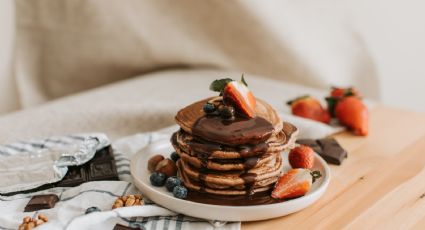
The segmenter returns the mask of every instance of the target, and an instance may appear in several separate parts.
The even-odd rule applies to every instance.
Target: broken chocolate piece
[[[116,224],[113,229],[114,230],[131,230],[142,229],[138,227],[133,227],[125,226],[120,224]]]
[[[36,211],[44,209],[49,209],[54,207],[55,205],[59,200],[58,196],[54,194],[49,194],[45,195],[39,195],[33,196],[24,209],[24,212],[29,212]]]
[[[333,138],[325,138],[323,139],[316,140],[312,139],[303,139],[297,140],[297,143],[304,145],[310,146],[316,152],[327,162],[331,164],[333,164],[340,165],[345,158],[347,158],[347,151],[341,147],[337,141]]]
[[[322,153],[322,149],[320,145],[318,144],[316,140],[312,139],[302,139],[295,141],[299,144],[304,145],[311,147],[314,151],[320,155]]]
[[[321,139],[317,140],[322,149],[322,153],[321,156],[328,162],[333,164],[340,165],[342,162],[347,156],[347,151],[341,147],[337,141],[335,139],[331,138],[324,138],[326,139]]]

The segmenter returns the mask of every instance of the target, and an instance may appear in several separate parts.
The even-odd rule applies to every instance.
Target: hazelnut
[[[160,161],[164,160],[164,156],[159,154],[156,155],[152,157],[148,160],[148,170],[152,172],[156,170],[155,169],[157,165]]]
[[[168,158],[163,160],[158,163],[155,169],[156,172],[163,173],[168,177],[169,177],[177,175],[177,168],[175,162]]]

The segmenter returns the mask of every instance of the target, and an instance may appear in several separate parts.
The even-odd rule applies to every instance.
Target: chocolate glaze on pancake
[[[272,124],[265,119],[258,116],[250,119],[242,118],[236,118],[232,120],[227,120],[217,116],[204,116],[197,120],[192,129],[193,135],[201,137],[208,141],[234,146],[245,144],[256,144],[261,143],[268,139],[273,134],[274,128]]]

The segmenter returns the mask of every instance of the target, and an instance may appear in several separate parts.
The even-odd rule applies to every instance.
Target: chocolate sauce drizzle
[[[244,186],[247,195],[230,198],[226,196],[217,196],[226,199],[226,205],[229,205],[228,201],[232,199],[233,205],[249,205],[271,203],[275,203],[277,200],[272,199],[269,191],[260,195],[255,196],[254,191],[257,178],[257,174],[248,171],[257,166],[260,160],[260,156],[267,152],[269,146],[265,141],[270,138],[274,130],[273,125],[265,119],[261,117],[256,117],[248,119],[244,118],[236,118],[232,120],[223,119],[218,116],[205,116],[198,119],[192,128],[193,140],[187,142],[189,147],[188,151],[192,155],[197,157],[201,162],[201,167],[199,170],[198,183],[201,188],[199,192],[190,191],[188,200],[205,203],[217,204],[223,201],[222,199],[211,199],[210,195],[205,194],[205,183],[207,175],[213,171],[207,169],[208,161],[215,161],[220,162],[220,160],[212,159],[211,154],[215,151],[232,151],[240,153],[240,159],[228,159],[232,164],[231,160],[238,162],[242,160],[244,169],[239,176],[244,182]],[[172,140],[174,144],[178,144],[174,134]],[[181,129],[180,132],[185,132]]]

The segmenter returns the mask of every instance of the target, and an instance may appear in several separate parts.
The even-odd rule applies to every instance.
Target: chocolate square
[[[24,209],[24,212],[29,212],[36,211],[44,209],[49,209],[54,207],[55,205],[59,200],[58,196],[54,194],[49,194],[45,195],[41,195],[33,196]]]
[[[113,147],[109,146],[97,151],[93,158],[93,160],[110,160],[114,159],[112,148]]]
[[[95,161],[91,163],[90,162],[89,173],[89,181],[102,180],[112,180],[116,178],[117,176],[115,162],[113,161],[108,160],[104,161]]]
[[[83,183],[87,180],[87,176],[84,168],[82,168],[77,166],[73,166],[68,168],[68,171],[64,178],[59,182],[58,181],[57,186],[62,187],[71,187],[79,185]]]

